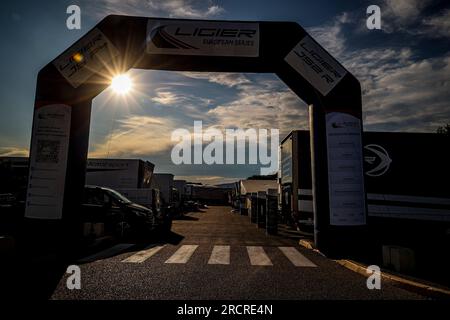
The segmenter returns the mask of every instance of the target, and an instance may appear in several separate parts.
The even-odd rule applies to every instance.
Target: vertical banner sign
[[[41,107],[35,110],[33,125],[33,132],[31,145],[30,166],[25,213],[25,217],[29,218],[44,219],[61,219],[62,215],[66,170],[68,153],[71,116],[71,107],[66,105],[58,105],[54,104]]]
[[[119,56],[119,51],[99,29],[97,28],[92,30],[76,43],[68,50],[58,57],[53,63],[57,69],[62,75],[75,89],[84,83],[93,75],[97,73],[101,73],[104,69],[111,66],[115,57]]]
[[[326,134],[327,138],[329,197],[330,217],[330,225],[345,226],[363,225],[366,223],[365,202],[363,171],[361,129],[361,120],[349,114],[337,112],[326,113]]]
[[[307,80],[308,82],[324,96],[325,96],[340,82],[347,72],[338,62],[319,45],[309,36],[305,36],[289,53],[285,58],[285,61]]]

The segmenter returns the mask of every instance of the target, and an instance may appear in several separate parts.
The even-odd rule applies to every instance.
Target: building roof
[[[241,187],[241,194],[244,195],[250,193],[255,193],[259,191],[267,191],[267,189],[278,189],[278,184],[276,180],[242,180],[240,181]]]

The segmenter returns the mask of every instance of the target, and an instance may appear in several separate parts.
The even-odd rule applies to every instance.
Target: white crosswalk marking
[[[250,263],[253,265],[260,266],[271,266],[273,265],[270,259],[265,252],[262,246],[247,246],[247,251],[250,259]]]
[[[135,254],[123,260],[122,261],[122,262],[129,263],[142,263],[155,254],[162,249],[165,245],[152,245],[146,249],[138,252]]]
[[[76,262],[80,263],[84,263],[91,262],[108,258],[118,254],[123,251],[135,245],[133,244],[121,243],[114,246],[86,257],[82,258]]]
[[[300,267],[317,267],[316,265],[304,256],[296,249],[293,247],[279,247],[279,248],[284,254],[295,266]]]
[[[214,246],[214,247],[208,262],[208,264],[219,264],[226,265],[230,264],[230,246],[218,245]]]
[[[164,263],[173,263],[182,264],[187,263],[190,258],[196,249],[197,249],[198,245],[183,245]]]

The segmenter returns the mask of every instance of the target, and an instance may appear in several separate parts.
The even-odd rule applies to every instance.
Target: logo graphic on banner
[[[194,49],[198,50],[199,48],[189,45],[189,44],[175,38],[165,31],[166,26],[162,26],[155,28],[151,33],[151,40],[154,45],[159,48],[163,48],[166,49],[170,48],[189,49]]]
[[[259,23],[253,23],[223,22],[201,21],[181,21],[149,20],[147,27],[147,53],[152,54],[196,55],[211,56],[259,57]]]
[[[35,110],[30,161],[30,166],[25,213],[25,217],[29,218],[46,219],[61,219],[62,215],[66,170],[68,153],[71,116],[71,107],[66,105],[60,105],[55,104],[41,107]]]
[[[95,28],[54,61],[54,65],[58,70],[71,85],[76,88],[82,84],[95,73],[99,73],[103,70],[105,65],[110,65],[114,58],[119,55],[119,51],[114,46],[100,30]]]
[[[286,62],[299,73],[316,89],[323,95],[325,96],[340,82],[347,72],[341,65],[309,36],[305,36],[289,53],[285,58]]]
[[[329,189],[330,224],[344,226],[361,225],[365,224],[365,199],[363,173],[361,132],[361,120],[349,114],[337,112],[331,112],[326,115],[326,128],[329,177],[328,175]]]
[[[371,167],[366,173],[366,175],[374,177],[381,176],[389,170],[392,160],[389,156],[388,152],[382,147],[378,145],[374,144],[369,144],[363,148],[371,153],[366,154],[364,158],[366,163],[368,163]]]

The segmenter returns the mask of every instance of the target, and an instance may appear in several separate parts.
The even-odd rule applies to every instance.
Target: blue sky
[[[183,0],[149,1],[135,0],[65,1],[18,1],[0,3],[0,32],[3,43],[0,58],[2,77],[0,89],[0,155],[27,155],[30,140],[36,78],[38,71],[109,13],[159,17],[179,17],[208,19],[296,21],[304,27],[332,54],[361,81],[363,92],[364,126],[366,130],[434,132],[438,127],[450,121],[450,6],[438,0],[324,1],[241,1]],[[258,166],[175,166],[170,164],[171,132],[176,128],[192,128],[194,120],[204,120],[204,125],[223,129],[237,126],[245,128],[279,128],[282,135],[293,129],[307,129],[307,115],[305,105],[275,75],[237,74],[204,74],[131,70],[130,74],[137,85],[132,99],[113,96],[108,89],[94,100],[91,123],[90,155],[100,157],[144,158],[156,163],[157,169],[205,182],[224,182],[258,173]],[[82,15],[82,30],[68,30],[66,26],[66,7],[71,4],[80,5]],[[366,25],[366,7],[372,4],[380,5],[382,17],[382,30],[367,30]]]

